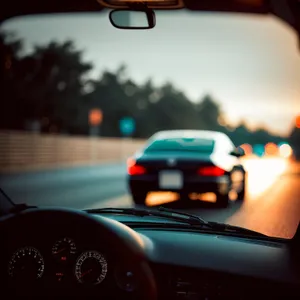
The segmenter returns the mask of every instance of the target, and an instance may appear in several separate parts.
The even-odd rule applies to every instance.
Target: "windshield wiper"
[[[207,221],[198,216],[191,214],[167,208],[161,206],[155,210],[151,209],[133,208],[108,208],[90,209],[84,210],[89,213],[100,214],[119,214],[139,216],[142,217],[147,216],[151,216],[162,217],[171,220],[184,223],[192,226],[192,228],[201,228],[206,227],[214,231],[221,232],[232,233],[236,233],[250,236],[263,237],[268,237],[261,233],[252,230],[237,226],[222,223],[214,222]]]
[[[133,215],[142,217],[147,216],[153,216],[166,218],[174,221],[187,223],[190,225],[194,225],[209,226],[209,222],[205,221],[200,217],[194,215],[173,210],[163,207],[159,207],[158,210],[147,209],[135,208],[108,208],[92,209],[88,209],[84,211],[91,213],[100,213],[98,214],[107,213],[112,213],[129,215]]]
[[[213,229],[224,232],[228,232],[237,233],[254,236],[261,237],[268,237],[268,236],[263,234],[256,231],[255,231],[241,227],[227,224],[223,223],[213,222],[209,222],[209,224]]]

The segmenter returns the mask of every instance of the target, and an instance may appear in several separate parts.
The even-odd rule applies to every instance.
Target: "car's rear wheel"
[[[246,185],[245,181],[243,181],[241,189],[238,193],[237,191],[237,200],[239,201],[243,201],[245,199],[246,189]]]
[[[138,192],[140,193],[132,193],[132,197],[133,201],[136,205],[145,205],[146,203],[146,201],[147,193],[142,193]]]
[[[247,173],[243,170],[245,169],[238,168],[237,167],[233,173],[233,183],[232,187],[235,192],[236,190],[237,196],[236,200],[241,201],[243,201],[245,197],[246,191],[246,183]],[[238,175],[235,175],[236,174]]]
[[[244,172],[243,177],[243,181],[241,183],[240,187],[237,192],[237,200],[239,201],[243,201],[245,199],[246,191],[246,186],[247,174],[248,173]]]
[[[226,194],[217,194],[216,197],[216,202],[219,207],[226,208],[228,206],[229,202],[229,195],[228,193]]]

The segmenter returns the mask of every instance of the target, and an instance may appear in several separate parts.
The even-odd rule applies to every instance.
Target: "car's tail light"
[[[198,175],[207,176],[215,176],[213,177],[222,176],[225,174],[225,170],[221,169],[220,167],[214,166],[205,166],[207,167],[202,167],[198,169]]]
[[[138,165],[134,159],[128,159],[127,164],[127,171],[128,175],[142,175],[146,173],[146,168],[142,166]]]

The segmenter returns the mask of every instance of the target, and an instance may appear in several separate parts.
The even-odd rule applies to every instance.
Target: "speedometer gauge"
[[[41,278],[44,272],[44,261],[42,256],[40,252],[36,248],[30,247],[24,247],[17,250],[12,256],[9,262],[8,267],[8,272],[11,277],[15,280],[22,282],[31,282],[37,279]]]
[[[55,243],[52,248],[52,255],[57,259],[63,262],[64,261],[68,261],[72,256],[76,254],[76,246],[74,242],[71,238],[65,237],[55,242]]]
[[[87,251],[82,253],[78,259],[76,263],[75,270],[75,276],[78,282],[84,284],[92,285],[96,285],[100,283],[105,279],[107,272],[107,262],[104,256],[100,253],[96,251]]]

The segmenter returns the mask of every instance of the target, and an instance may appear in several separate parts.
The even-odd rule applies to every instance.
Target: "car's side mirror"
[[[245,156],[245,152],[244,149],[240,148],[242,147],[237,147],[236,149],[230,152],[230,155],[237,157],[240,157]]]

